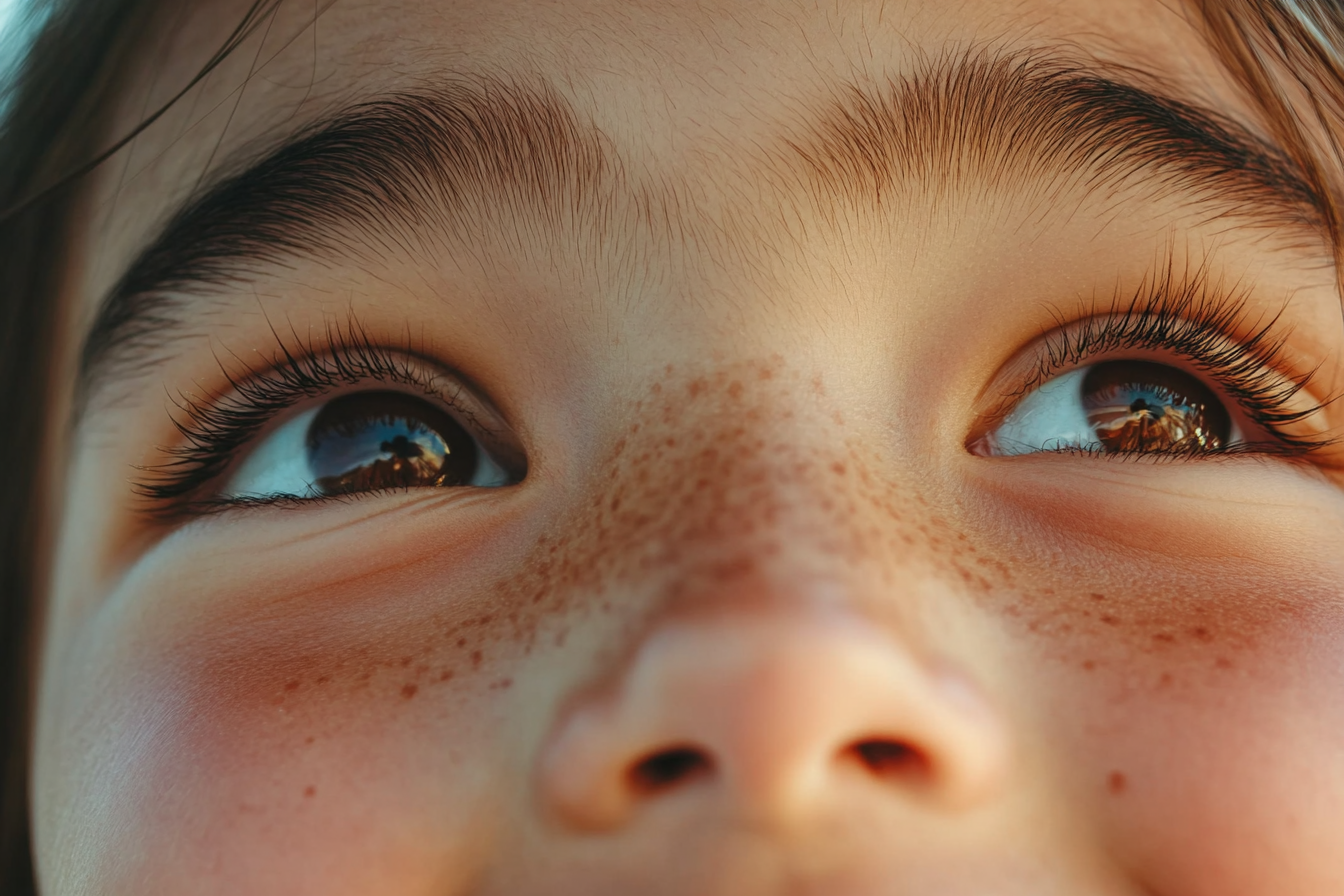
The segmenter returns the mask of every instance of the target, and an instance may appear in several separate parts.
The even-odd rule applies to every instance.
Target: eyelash
[[[1162,279],[1150,281],[1125,305],[1117,302],[1072,325],[1056,312],[1057,330],[1043,340],[1033,372],[1003,399],[1003,412],[1050,378],[1106,353],[1142,350],[1176,354],[1215,382],[1256,424],[1273,435],[1275,441],[1222,448],[1211,454],[1252,453],[1299,457],[1333,445],[1337,439],[1321,436],[1302,437],[1284,431],[1327,406],[1332,399],[1302,410],[1288,410],[1289,403],[1308,385],[1312,375],[1293,381],[1277,373],[1285,338],[1273,335],[1277,315],[1240,342],[1229,335],[1247,329],[1246,299],[1213,289],[1202,274],[1178,283],[1169,270]],[[275,503],[262,499],[212,501],[192,498],[226,471],[242,450],[280,414],[306,399],[320,397],[340,387],[369,382],[402,384],[438,400],[470,422],[480,426],[460,400],[462,386],[408,360],[414,352],[394,352],[374,342],[356,321],[291,350],[277,334],[278,351],[270,369],[260,376],[238,378],[225,372],[230,392],[201,399],[183,397],[176,403],[186,420],[174,420],[184,444],[163,450],[169,459],[160,464],[139,468],[145,477],[133,485],[138,494],[149,501],[155,515],[200,512],[243,504]],[[1086,449],[1064,448],[1061,453],[1094,453]],[[1123,460],[1127,454],[1106,453],[1097,456]],[[1185,451],[1172,457],[1190,458],[1193,452]],[[1149,450],[1144,458],[1163,457]]]
[[[1274,442],[1252,442],[1201,452],[1100,452],[1083,448],[1046,449],[1057,453],[1093,455],[1111,460],[1141,457],[1147,459],[1188,459],[1213,455],[1248,454],[1300,457],[1333,446],[1338,439],[1323,435],[1301,436],[1287,430],[1323,410],[1334,401],[1333,397],[1307,408],[1289,409],[1289,405],[1310,384],[1313,374],[1294,380],[1281,374],[1286,335],[1276,335],[1278,314],[1265,323],[1248,326],[1247,298],[1210,283],[1202,270],[1179,280],[1169,267],[1162,277],[1148,280],[1127,303],[1118,299],[1107,309],[1096,309],[1081,322],[1070,323],[1056,311],[1056,330],[1044,338],[1034,369],[1022,384],[1006,394],[995,419],[1000,419],[1023,397],[1051,378],[1112,353],[1148,351],[1177,355],[1217,385],[1252,422],[1273,436]],[[1250,330],[1251,335],[1239,340],[1231,334]]]
[[[351,497],[287,499],[202,499],[194,497],[229,468],[244,448],[280,414],[307,399],[323,396],[338,388],[372,382],[403,385],[447,406],[466,422],[482,429],[481,423],[460,398],[463,386],[411,361],[414,351],[396,352],[374,342],[357,321],[345,327],[330,327],[323,335],[291,349],[277,333],[278,350],[269,370],[259,376],[237,377],[225,370],[229,391],[201,398],[182,397],[175,403],[183,418],[173,423],[185,442],[162,451],[169,458],[162,463],[138,468],[145,476],[132,485],[136,493],[149,502],[151,516],[168,516],[204,512],[242,505],[264,505],[297,500],[309,505],[315,501],[347,500]]]

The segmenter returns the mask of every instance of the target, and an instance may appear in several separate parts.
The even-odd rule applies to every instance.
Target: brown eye
[[[1197,378],[1167,365],[1144,361],[1120,360],[1102,362],[1052,377],[1024,395],[997,427],[967,446],[975,453],[991,456],[1011,456],[1047,451],[1078,451],[1100,454],[1139,455],[1193,455],[1224,450],[1242,440],[1224,403]]]
[[[402,392],[386,390],[357,393],[334,398],[289,420],[257,445],[246,456],[220,493],[227,500],[268,500],[282,497],[311,498],[379,491],[467,486],[498,487],[520,481],[522,457],[510,454],[507,470],[461,421],[430,400]],[[507,452],[509,445],[500,440],[499,448]],[[489,410],[477,411],[489,420]]]
[[[1231,434],[1231,422],[1228,412],[1216,396],[1196,378],[1165,365],[1139,361],[1114,361],[1096,364],[1089,369],[1081,384],[1083,407],[1096,439],[1105,451],[1119,453],[1173,453],[1218,450],[1227,445]]]
[[[333,399],[319,411],[307,430],[306,443],[313,490],[324,496],[390,489],[469,485],[478,469],[478,452],[474,438],[451,416],[424,400],[399,392],[368,392]]]

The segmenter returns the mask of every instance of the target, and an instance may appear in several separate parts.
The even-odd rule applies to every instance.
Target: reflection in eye
[[[224,498],[323,497],[381,490],[462,486],[494,487],[509,484],[510,476],[452,416],[427,401],[401,392],[381,391],[341,396],[292,420],[272,434],[247,457],[224,489]]]
[[[1138,361],[1115,361],[1096,364],[1055,377],[1026,396],[1000,425],[977,446],[977,452],[1001,457],[1045,451],[1076,450],[1105,454],[1196,454],[1223,450],[1239,438],[1226,408],[1208,387],[1192,376],[1165,365]]]

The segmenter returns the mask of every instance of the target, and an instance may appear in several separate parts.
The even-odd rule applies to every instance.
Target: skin
[[[1013,358],[1083,299],[1141,281],[1163,257],[1250,285],[1251,309],[1287,309],[1287,354],[1325,397],[1343,385],[1335,272],[1319,237],[1278,234],[1207,205],[1134,187],[1042,205],[1030,181],[916,194],[899,206],[827,205],[753,169],[753,151],[780,144],[795,113],[832,96],[841,77],[875,84],[951,47],[1052,47],[1146,72],[1167,90],[1261,127],[1183,10],[1149,0],[897,3],[457,2],[340,0],[320,17],[296,3],[92,180],[66,292],[72,359],[94,308],[163,218],[207,171],[342,104],[460,70],[545,80],[618,149],[635,183],[679,183],[689,226],[676,239],[631,226],[606,241],[498,214],[466,239],[431,230],[345,257],[268,266],[217,315],[200,314],[174,358],[98,397],[74,435],[55,435],[63,465],[33,754],[36,855],[44,894],[681,894],[1329,896],[1344,886],[1344,497],[1332,457],[1143,463],[1066,456],[974,457],[965,443],[1012,384]],[[421,490],[305,507],[262,507],[170,524],[143,515],[129,483],[177,437],[167,396],[226,388],[219,359],[271,356],[276,320],[297,334],[349,316],[392,345],[413,324],[419,344],[488,394],[529,462],[523,484],[496,490]],[[196,3],[135,54],[113,130],[120,133],[192,75],[239,19],[239,3]],[[629,770],[652,753],[693,746],[701,763],[665,787],[643,787]],[[867,762],[857,746],[877,740],[904,748],[893,762]]]

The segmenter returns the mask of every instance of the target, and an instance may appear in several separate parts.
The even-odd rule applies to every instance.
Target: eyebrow
[[[911,185],[947,191],[973,179],[986,188],[1049,183],[1080,187],[1091,194],[1138,181],[1155,195],[1180,195],[1189,200],[1212,202],[1241,216],[1269,225],[1325,229],[1325,206],[1298,165],[1281,150],[1226,116],[1037,52],[1008,55],[981,54],[943,59],[876,89],[852,87],[819,114],[804,138],[786,144],[803,162],[821,194],[865,203],[909,192]]]
[[[257,160],[236,164],[177,210],[104,298],[82,348],[78,382],[81,397],[110,372],[127,379],[153,367],[189,323],[182,318],[182,294],[238,289],[263,270],[299,257],[367,257],[374,234],[389,248],[432,226],[456,234],[485,224],[491,208],[539,211],[558,227],[560,210],[574,211],[603,191],[597,185],[610,177],[609,152],[596,130],[580,128],[570,106],[543,86],[525,88],[483,78],[461,79],[415,93],[388,94],[306,126]]]
[[[611,203],[620,190],[621,161],[596,126],[583,124],[573,108],[548,88],[462,78],[448,86],[380,97],[308,126],[262,157],[218,179],[177,211],[106,296],[83,343],[78,382],[81,397],[97,384],[151,370],[186,329],[183,295],[237,288],[270,267],[301,257],[366,257],[379,236],[399,245],[429,227],[460,237],[500,214],[530,212],[556,231],[586,222],[610,229]],[[813,110],[760,162],[763,169],[808,182],[816,202],[882,203],[920,188],[950,190],[969,177],[989,186],[1073,183],[1091,193],[1133,182],[1218,207],[1266,224],[1324,229],[1323,203],[1287,155],[1227,118],[1143,88],[1033,54],[1000,57],[982,54],[945,60],[875,89],[848,85],[828,107]]]

